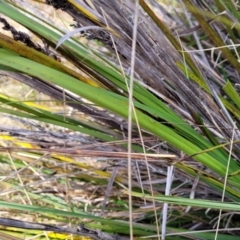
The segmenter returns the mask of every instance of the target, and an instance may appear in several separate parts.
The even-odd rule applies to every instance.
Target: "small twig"
[[[0,152],[7,151],[35,152],[52,153],[61,153],[67,155],[72,155],[94,157],[109,157],[122,158],[126,159],[128,155],[128,153],[124,152],[120,152],[102,151],[98,151],[90,150],[92,151],[86,150],[81,150],[69,148],[64,148],[66,149],[60,148],[50,149],[32,148],[12,147],[0,147]],[[158,158],[166,158],[172,161],[171,159],[175,159],[177,155],[167,154],[147,154],[145,155],[149,158],[148,161],[151,161],[158,160]],[[131,158],[137,160],[144,158],[144,154],[140,153],[131,153]]]

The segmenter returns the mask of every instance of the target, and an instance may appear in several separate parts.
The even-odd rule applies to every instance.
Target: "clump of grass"
[[[1,214],[6,218],[23,218],[39,224],[32,231],[28,231],[29,236],[41,235],[42,239],[66,238],[72,233],[75,239],[80,239],[77,235],[101,239],[128,239],[144,237],[155,239],[215,239],[227,238],[237,239],[238,223],[237,217],[239,196],[239,113],[238,74],[240,70],[237,51],[239,11],[232,2],[206,1],[174,3],[170,1],[116,1],[82,1],[78,3],[69,1],[60,2],[52,0],[40,4],[62,10],[72,18],[75,28],[79,28],[80,35],[95,44],[91,45],[67,34],[64,41],[58,42],[65,33],[60,28],[41,18],[30,1],[23,9],[18,2],[1,1],[0,21],[4,29],[12,33],[12,38],[0,32],[0,65],[1,73],[11,77],[61,102],[63,111],[53,111],[49,105],[42,106],[1,94],[0,98],[1,104],[0,111],[15,121],[21,121],[25,127],[14,128],[1,126],[4,142],[1,158],[4,191],[1,196],[1,206],[7,210]],[[0,233],[21,236],[25,231],[23,226],[17,230],[13,220],[6,223],[0,217],[0,224],[7,225]],[[7,18],[17,22],[42,40],[37,44],[25,33],[8,23]],[[175,27],[171,29],[158,13],[167,14],[166,3],[174,4],[175,10],[168,13]],[[66,110],[73,111],[80,115],[66,114]],[[134,106],[132,116],[128,106]],[[133,125],[126,123],[129,117]],[[57,236],[47,231],[58,232]],[[54,127],[46,129],[46,124]],[[80,228],[75,227],[81,223]]]

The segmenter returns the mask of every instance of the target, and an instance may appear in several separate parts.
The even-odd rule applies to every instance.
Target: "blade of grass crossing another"
[[[127,98],[121,96],[111,92],[101,89],[90,86],[78,81],[70,76],[47,67],[31,61],[27,59],[23,59],[20,57],[12,56],[8,56],[8,54],[0,56],[0,64],[7,65],[12,67],[19,71],[38,77],[56,84],[64,88],[97,104],[98,105],[116,113],[124,117],[127,117],[128,102]],[[188,141],[177,134],[171,129],[163,125],[149,117],[137,110],[137,115],[141,127],[149,131],[172,144],[176,147],[180,149],[189,155],[196,153],[202,150],[197,146]],[[208,167],[212,169],[222,176],[224,176],[226,163],[221,162],[215,159],[208,154],[204,153],[193,157],[197,160],[201,162]],[[230,168],[230,173],[234,171],[238,168],[238,165],[232,162]],[[134,117],[132,121],[135,121]]]

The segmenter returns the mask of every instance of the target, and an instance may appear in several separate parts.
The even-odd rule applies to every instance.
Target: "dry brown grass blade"
[[[0,147],[0,151],[4,152],[9,151],[33,152],[38,152],[56,154],[72,155],[80,157],[82,156],[89,157],[102,157],[121,158],[126,159],[126,158],[128,154],[127,152],[114,152],[104,151],[84,150],[79,150],[70,148],[70,149],[57,148],[53,149],[42,149],[38,148],[34,149],[34,148],[29,149],[29,148],[9,147]],[[170,154],[147,154],[135,153],[131,153],[131,158],[133,159],[140,160],[144,158],[144,156],[148,156],[148,161],[155,161],[159,158],[165,159],[169,159],[169,161],[176,159],[176,155]]]

